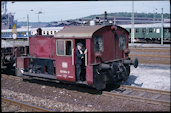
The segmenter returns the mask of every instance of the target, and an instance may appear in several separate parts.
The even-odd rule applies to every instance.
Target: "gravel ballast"
[[[101,94],[95,93],[95,94],[87,92],[88,91],[80,91],[76,89],[72,90],[71,91],[69,87],[74,87],[71,85],[65,85],[63,88],[60,82],[55,84],[47,85],[46,82],[42,82],[41,84],[28,82],[28,81],[17,80],[9,79],[2,77],[1,80],[1,87],[2,97],[13,98],[20,101],[29,102],[35,105],[41,106],[56,111],[169,111],[170,109],[169,107],[160,105],[155,105],[142,102],[131,101],[127,99],[121,99],[113,97],[105,96]],[[44,84],[46,85],[41,85]]]

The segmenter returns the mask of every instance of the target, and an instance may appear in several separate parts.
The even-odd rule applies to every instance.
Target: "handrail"
[[[85,55],[85,66],[87,66],[87,52]]]
[[[74,47],[72,50],[72,65],[74,65]]]

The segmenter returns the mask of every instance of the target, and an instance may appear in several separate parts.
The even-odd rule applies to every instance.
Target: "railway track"
[[[17,110],[22,109],[32,112],[54,112],[52,111],[51,110],[40,107],[26,103],[18,101],[15,100],[2,97],[1,98],[1,103],[8,103],[8,105],[15,105],[18,107],[14,109],[15,111],[13,112],[19,111]]]
[[[166,55],[161,55],[153,54],[155,55],[143,54],[130,54],[130,56],[145,57],[151,57],[164,58],[171,58],[170,56]]]
[[[134,59],[136,57],[138,58],[139,62],[140,63],[145,64],[143,63],[148,64],[164,64],[169,65],[170,63],[170,48],[148,48],[150,47],[146,48],[148,47],[144,48],[142,47],[139,47],[135,48],[130,48],[130,52],[129,56]]]
[[[106,91],[103,92],[103,95],[116,97],[121,98],[125,98],[131,100],[145,102],[151,104],[157,104],[166,106],[170,106],[170,96],[171,92],[169,91],[156,90],[152,89],[136,87],[133,86],[121,85],[119,88],[111,91],[110,92]]]
[[[148,52],[155,52],[153,51],[158,52],[170,52],[170,48],[130,48],[130,51],[134,51],[139,52],[139,51]]]
[[[101,94],[106,96],[110,96],[116,98],[120,98],[127,99],[131,101],[136,101],[154,105],[156,105],[170,107],[170,96],[171,92],[170,91],[166,91],[151,89],[135,87],[133,86],[121,85],[120,87],[116,89],[109,92],[110,91],[102,91],[102,93]],[[19,77],[13,76],[14,77],[8,76],[6,77],[5,75],[1,76],[9,79],[14,79],[18,80]],[[85,91],[85,88],[79,87],[80,88]],[[78,87],[77,88],[78,90]],[[86,90],[87,92],[87,89]],[[77,94],[77,91],[76,92]],[[3,100],[2,101],[3,103]]]

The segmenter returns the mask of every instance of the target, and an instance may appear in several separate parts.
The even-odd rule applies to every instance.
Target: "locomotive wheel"
[[[126,67],[121,63],[119,63],[118,66],[117,74],[119,82],[120,81],[126,81],[128,77],[128,75]]]
[[[116,62],[112,63],[112,67],[111,65],[112,69],[111,67],[112,71],[111,70],[113,77],[113,82],[115,82],[126,81],[129,75],[130,71],[130,66],[128,65],[129,66],[125,66],[121,63],[117,63]]]
[[[106,88],[106,77],[105,72],[104,72],[101,70],[99,70],[99,66],[94,66],[93,69],[94,67],[93,72],[94,76],[93,77],[93,83],[95,87],[97,90],[101,90]]]

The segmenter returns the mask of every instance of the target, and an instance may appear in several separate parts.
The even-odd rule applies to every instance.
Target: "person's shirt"
[[[78,49],[81,55],[82,54],[84,53],[82,51]],[[83,57],[84,56],[81,56],[81,60]]]
[[[82,64],[82,60],[84,57],[84,53],[77,48],[75,52],[75,64],[80,64],[81,65]],[[81,53],[82,53],[82,54],[81,55]]]

